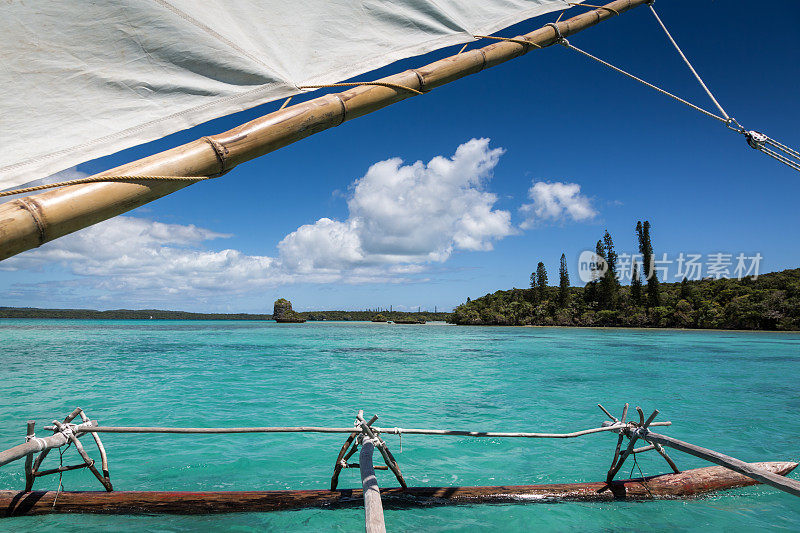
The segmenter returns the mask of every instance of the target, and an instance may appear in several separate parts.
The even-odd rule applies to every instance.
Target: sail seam
[[[259,58],[248,52],[234,42],[220,34],[201,22],[165,0],[151,0],[167,9],[217,40],[225,44],[234,50],[240,53],[246,57],[256,62],[273,73],[273,68],[266,64]]]

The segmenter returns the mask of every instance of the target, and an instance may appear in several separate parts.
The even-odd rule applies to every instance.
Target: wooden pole
[[[365,515],[365,525],[366,533],[385,533],[385,529],[383,509],[380,492],[373,466],[374,443],[371,438],[362,437],[359,461],[363,492]]]
[[[652,443],[670,447],[683,452],[706,460],[734,471],[755,480],[800,497],[800,482],[796,480],[777,475],[767,470],[721,453],[666,436],[650,432],[645,428],[632,430],[635,436]]]
[[[92,431],[92,436],[95,442],[101,457],[101,465],[103,476],[105,481],[104,485],[111,486],[107,455],[104,446],[98,434]],[[92,423],[82,409],[79,414],[84,424],[88,423]]]
[[[94,465],[94,460],[88,456],[79,440],[72,431],[55,420],[54,423],[59,430],[66,435],[86,464],[88,468],[92,473],[101,483],[107,491],[111,492],[113,489],[109,480],[103,477]]]
[[[152,175],[181,176],[214,176],[223,174],[239,164],[288,145],[316,133],[339,125],[415,95],[404,89],[372,85],[361,85],[336,94],[330,94],[282,109],[239,126],[227,132],[202,138],[172,149],[101,173],[96,176]],[[124,183],[97,183],[71,186],[14,200],[0,205],[0,260],[4,259],[62,236],[136,208],[187,186],[188,182],[146,181]],[[537,47],[546,47],[556,42],[557,34],[554,28],[547,26],[513,39],[532,43],[528,45],[507,41],[500,41],[485,47],[464,52],[435,62],[420,68],[407,71],[378,80],[425,92],[523,55]],[[614,0],[601,9],[592,10],[558,23],[560,34],[568,37],[630,9],[645,4],[650,0]]]
[[[620,431],[614,454],[611,465],[609,469],[608,476],[614,468],[619,458],[621,447],[625,436],[624,432]],[[614,417],[599,404],[598,405],[615,423],[624,424],[626,423],[627,412],[629,407],[629,403],[625,403],[623,408],[621,421],[615,417]]]
[[[34,473],[38,471],[42,463],[49,453],[51,448],[46,448],[39,454],[35,460],[32,468]],[[82,410],[80,407],[76,407],[70,414],[65,417],[62,423],[67,424],[71,422],[75,417],[77,417]],[[44,428],[47,430],[51,430],[55,433],[60,430],[55,426],[48,426]]]
[[[361,422],[361,428],[369,438],[374,440],[386,464],[395,475],[402,488],[406,488],[406,483],[396,461],[389,451],[386,445],[372,430],[363,417],[362,412],[359,412],[357,419]]]
[[[154,433],[177,434],[222,434],[245,433],[288,433],[297,432],[320,433],[352,433],[354,428],[302,426],[298,427],[242,427],[220,428],[189,428],[98,426],[78,425],[77,433]],[[610,431],[619,431],[621,427],[612,425],[566,433],[501,432],[479,431],[403,428],[394,428],[372,427],[372,431],[378,434],[410,434],[440,436],[462,436],[488,438],[548,438],[561,439],[574,438],[586,435]],[[651,426],[671,426],[670,421],[652,423]],[[44,429],[50,429],[54,426],[48,426]]]
[[[630,440],[628,448],[619,455],[619,459],[608,472],[606,481],[610,483],[621,468],[628,456],[633,453],[637,439],[639,438],[638,434],[630,430],[626,429],[624,431],[629,436]],[[643,412],[640,407],[635,408],[640,415],[640,421],[641,429],[646,430],[647,427],[652,424],[655,417],[660,413],[656,409],[645,422],[643,416]]]
[[[674,473],[680,473],[680,470],[674,462],[666,452],[660,444],[652,444],[653,448],[661,455],[672,469]]]
[[[32,468],[33,462],[33,452],[27,455],[25,459],[25,472],[26,482],[25,491],[29,492],[32,488],[35,478]],[[26,443],[31,441],[35,436],[35,421],[31,420],[27,420],[27,426]]]
[[[338,484],[338,480],[341,470],[346,464],[347,458],[349,458],[352,453],[345,458],[344,457],[345,453],[347,452],[350,445],[360,433],[357,431],[350,434],[341,448],[336,460],[331,480],[331,490],[335,490]],[[378,420],[378,416],[374,415],[367,423],[370,427],[374,422]],[[363,413],[363,410],[358,412]]]
[[[57,448],[66,444],[68,440],[66,436],[61,433],[42,438],[34,438],[27,442],[16,446],[4,451],[0,451],[0,467],[14,461],[25,457],[30,454],[35,453],[48,451],[53,448]],[[35,471],[37,468],[33,468]]]

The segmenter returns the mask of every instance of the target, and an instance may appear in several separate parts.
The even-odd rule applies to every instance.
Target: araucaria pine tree
[[[647,307],[654,307],[660,305],[659,282],[653,264],[654,256],[650,236],[650,230],[651,226],[648,220],[643,223],[637,222],[636,230],[639,242],[639,250],[643,257],[644,274],[647,281]]]
[[[602,289],[602,282],[605,272],[603,269],[605,264],[605,248],[602,241],[598,239],[596,246],[595,254],[599,258],[592,272],[592,280],[586,285],[586,294],[590,301],[596,301],[601,310],[606,308],[605,294]]]
[[[604,233],[603,246],[605,252],[604,256],[608,267],[600,282],[601,298],[605,309],[613,309],[617,307],[619,287],[619,282],[617,276],[617,255],[614,250],[613,241],[608,231]]]
[[[634,261],[632,272],[631,289],[631,299],[634,305],[640,305],[642,298],[642,286],[641,275],[638,261]]]
[[[539,299],[542,300],[546,297],[546,289],[548,281],[546,270],[543,262],[539,262],[537,266],[536,277],[536,282],[538,293]]]
[[[563,252],[560,259],[559,278],[559,305],[562,307],[566,307],[569,297],[569,287],[570,285],[566,258]]]

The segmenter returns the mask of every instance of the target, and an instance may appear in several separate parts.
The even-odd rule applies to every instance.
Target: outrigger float
[[[383,506],[403,507],[457,504],[598,501],[621,501],[695,498],[713,492],[764,483],[800,497],[800,482],[784,477],[799,465],[794,462],[769,462],[747,463],[720,453],[653,432],[652,427],[672,425],[670,421],[656,422],[657,409],[645,420],[643,409],[636,407],[638,421],[627,421],[628,403],[619,419],[597,404],[610,419],[599,427],[568,433],[523,433],[427,429],[382,428],[374,425],[378,416],[366,420],[362,410],[358,413],[353,427],[261,427],[215,428],[127,427],[101,426],[78,407],[61,422],[44,427],[53,434],[43,438],[34,436],[34,421],[28,421],[26,442],[0,453],[0,466],[24,459],[26,483],[24,491],[0,490],[0,517],[56,513],[150,514],[154,513],[191,514],[274,511],[307,508],[337,508],[364,505],[367,532],[384,531]],[[110,480],[107,455],[99,433],[215,434],[250,433],[299,433],[340,433],[348,435],[336,459],[329,489],[309,490],[176,492],[172,491],[114,491]],[[454,487],[408,487],[398,464],[381,435],[404,434],[485,438],[542,438],[565,439],[606,432],[618,434],[612,464],[603,482],[533,485]],[[88,467],[106,491],[33,491],[35,478]],[[622,480],[614,479],[628,457],[654,450],[666,460],[673,473]],[[42,470],[41,465],[50,450],[72,445],[84,461],[78,464]],[[681,471],[663,447],[675,449],[712,462],[717,466]],[[361,476],[362,489],[338,489],[339,475],[344,468],[359,468]],[[401,486],[379,489],[374,470],[390,470]],[[99,471],[79,440],[89,434],[94,438],[100,458]],[[386,465],[373,465],[373,453],[377,447]],[[348,462],[357,451],[359,463]],[[639,440],[647,444],[636,448]],[[81,424],[72,422],[80,416]]]

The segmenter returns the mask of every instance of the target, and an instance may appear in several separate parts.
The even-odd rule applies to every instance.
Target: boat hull
[[[56,491],[0,491],[0,517],[56,513],[147,514],[196,514],[279,511],[306,508],[332,508],[363,505],[362,489],[340,489],[335,491],[325,490],[179,492],[166,491],[62,492],[56,497]],[[409,507],[456,504],[556,502],[561,501],[625,501],[693,498],[712,492],[758,484],[754,480],[720,466],[714,466],[681,472],[636,479],[614,481],[610,484],[600,482],[517,486],[384,488],[379,492],[386,507]],[[798,466],[792,462],[766,462],[753,464],[777,474],[786,475]]]

